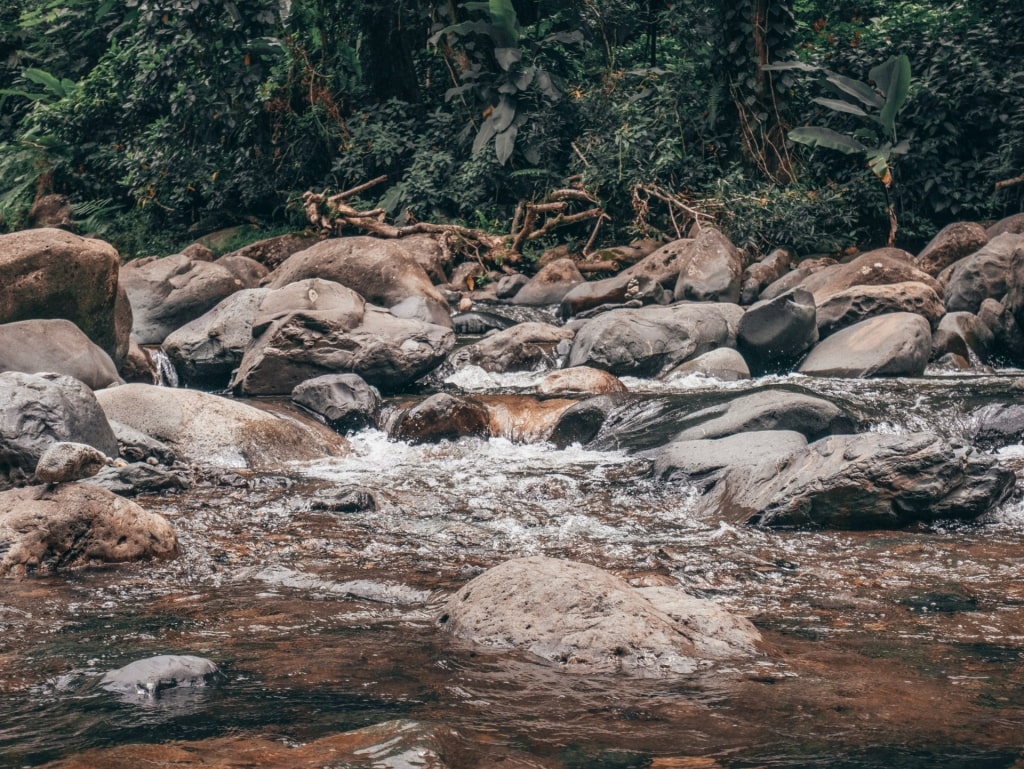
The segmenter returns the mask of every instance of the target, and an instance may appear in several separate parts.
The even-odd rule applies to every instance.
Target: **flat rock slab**
[[[911,313],[899,312],[883,315],[856,323],[834,334],[815,346],[799,368],[799,372],[810,376],[856,378],[879,376],[922,376],[931,354],[932,341],[930,324],[925,318]]]
[[[94,564],[115,563],[154,558],[170,558],[179,554],[174,528],[163,517],[146,511],[134,503],[88,483],[68,483],[52,487],[38,486],[16,489],[0,493],[0,576],[28,576],[90,566]]]
[[[639,677],[668,677],[691,673],[715,660],[747,656],[756,652],[762,639],[752,624],[709,601],[697,599],[676,588],[634,588],[620,578],[593,566],[539,556],[510,560],[478,576],[450,598],[438,620],[446,632],[477,645],[526,651],[558,666],[561,670],[579,674],[622,673]]]
[[[893,528],[940,519],[978,517],[1010,495],[1015,481],[1013,472],[1000,467],[993,457],[954,447],[938,436],[927,432],[901,435],[867,433],[856,435],[831,436],[809,445],[806,449],[783,457],[769,458],[757,465],[727,470],[712,492],[701,500],[696,512],[699,517],[736,524],[747,523],[775,527],[825,527],[847,529]]]
[[[807,438],[799,432],[780,430],[746,432],[717,439],[674,441],[653,453],[655,476],[660,477],[679,477],[702,478],[721,470],[759,465],[769,458],[781,458],[807,447]]]
[[[784,390],[763,390],[688,414],[683,423],[684,428],[674,440],[712,439],[754,431],[793,431],[801,433],[809,440],[816,440],[827,435],[853,432],[855,420],[845,409],[820,397]]]

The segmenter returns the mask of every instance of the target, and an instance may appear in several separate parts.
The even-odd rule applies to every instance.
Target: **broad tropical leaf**
[[[911,72],[909,60],[905,54],[897,57],[892,57],[882,64],[875,67],[869,72],[869,76],[885,95],[885,102],[880,114],[880,122],[890,136],[895,136],[895,119],[896,115],[905,103],[908,95],[911,78]]]
[[[837,74],[831,72],[826,79],[836,89],[853,97],[866,106],[881,109],[885,103],[884,98],[868,85],[860,81]]]
[[[870,117],[866,111],[855,105],[845,101],[820,97],[814,97],[812,101],[833,110],[863,117]]]
[[[800,127],[788,132],[788,138],[792,141],[814,147],[818,146],[839,151],[848,154],[858,154],[868,152],[868,147],[850,137],[830,129],[821,127]]]
[[[518,132],[518,126],[511,125],[505,130],[495,136],[495,150],[497,159],[500,164],[504,166],[512,154],[514,149],[516,137]]]

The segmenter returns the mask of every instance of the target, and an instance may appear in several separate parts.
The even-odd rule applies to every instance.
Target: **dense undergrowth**
[[[578,185],[597,198],[611,217],[601,232],[602,243],[685,231],[693,216],[709,216],[751,252],[786,243],[805,254],[881,245],[889,230],[886,195],[891,196],[899,219],[898,245],[915,249],[950,220],[991,220],[1024,209],[1024,185],[995,186],[1024,172],[1024,18],[1013,0],[960,0],[952,3],[731,0],[725,3],[606,0],[451,2],[380,0],[13,0],[0,9],[0,228],[22,228],[34,199],[51,191],[69,196],[80,230],[105,236],[126,254],[165,253],[210,231],[241,223],[257,224],[256,233],[304,225],[301,192],[345,189],[385,174],[388,181],[366,192],[359,204],[384,207],[393,221],[451,221],[506,232],[520,200],[541,200],[550,190]],[[887,189],[860,158],[794,144],[786,138],[792,128],[813,123],[855,136],[867,128],[861,115],[821,106],[823,79],[811,70],[764,71],[762,64],[798,60],[864,82],[873,66],[899,53],[908,56],[913,74],[909,95],[895,122],[910,149],[894,163]],[[553,235],[579,249],[591,234],[588,222]]]

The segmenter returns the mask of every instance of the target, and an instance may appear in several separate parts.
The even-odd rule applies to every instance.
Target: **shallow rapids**
[[[186,739],[201,753],[205,740],[242,734],[296,746],[336,733],[401,718],[445,733],[434,750],[448,767],[1021,767],[1024,763],[1024,509],[1020,494],[980,521],[888,532],[777,532],[698,521],[691,515],[699,490],[688,483],[651,480],[648,461],[632,453],[665,414],[686,412],[768,385],[823,394],[851,409],[870,430],[932,430],[955,440],[966,436],[974,407],[1018,398],[1014,375],[978,378],[936,377],[923,380],[838,382],[795,377],[725,384],[697,377],[666,383],[626,380],[639,402],[619,423],[616,442],[597,440],[588,448],[517,444],[501,438],[418,447],[389,441],[377,430],[356,434],[349,457],[283,466],[273,473],[211,476],[186,493],[138,499],[145,508],[166,515],[178,529],[183,555],[177,559],[4,584],[0,608],[0,766],[34,766],[72,757],[86,749]],[[670,682],[568,676],[520,655],[482,651],[452,643],[436,630],[437,610],[449,593],[488,567],[512,557],[535,554],[571,558],[614,571],[638,585],[677,585],[753,619],[773,649],[771,655]],[[103,673],[145,656],[191,653],[217,661],[227,678],[222,685],[150,700],[117,697],[98,686]],[[529,376],[512,380],[464,371],[458,387],[486,394],[532,388]],[[430,766],[428,758],[369,756],[364,766]],[[1024,448],[1008,445],[999,460],[1020,471]],[[335,504],[352,492],[374,500],[375,508]]]

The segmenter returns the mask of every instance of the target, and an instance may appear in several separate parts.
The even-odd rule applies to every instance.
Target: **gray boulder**
[[[878,376],[922,376],[930,357],[932,345],[930,323],[920,315],[907,313],[891,313],[866,320],[839,331],[818,344],[799,367],[799,372],[810,376],[860,378]]]
[[[974,253],[957,261],[949,270],[944,296],[947,311],[966,311],[977,314],[983,301],[989,298],[1001,300],[1007,292],[1007,278],[1010,272],[1012,254],[1017,246],[1024,242],[1024,235],[1006,233],[992,238],[985,246]]]
[[[931,359],[936,360],[947,354],[952,353],[976,364],[983,363],[989,360],[995,340],[993,332],[975,314],[964,312],[955,312],[944,315],[932,337],[932,350]]]
[[[650,276],[620,274],[609,278],[581,283],[569,291],[562,300],[559,311],[562,318],[570,318],[588,310],[605,305],[612,305],[638,301],[642,304],[661,303],[665,292],[661,285]]]
[[[192,485],[190,474],[181,470],[151,465],[145,462],[134,462],[128,464],[105,467],[89,479],[89,484],[103,488],[119,496],[132,496],[188,489]]]
[[[41,456],[35,470],[35,475],[38,480],[45,483],[60,483],[74,481],[95,476],[107,463],[109,459],[106,455],[89,445],[71,442],[59,442],[50,445]]]
[[[572,259],[562,257],[547,264],[525,285],[511,297],[510,302],[516,305],[538,306],[559,304],[570,291],[585,280]]]
[[[252,327],[257,310],[268,293],[268,289],[243,289],[227,297],[206,313],[175,330],[164,341],[162,347],[174,365],[183,385],[202,388],[219,389],[226,387],[232,373],[240,364],[246,347],[252,340]]]
[[[617,375],[655,376],[690,358],[716,348],[735,346],[736,330],[743,311],[738,305],[707,303],[682,303],[666,307],[657,306],[608,311],[585,323],[576,334],[568,359],[568,366],[585,365],[603,369]]]
[[[972,222],[955,222],[943,227],[916,257],[915,262],[919,269],[933,276],[937,276],[945,269],[959,260],[977,251],[987,244],[989,237],[982,225]]]
[[[496,297],[500,299],[511,299],[531,280],[525,275],[516,272],[516,274],[508,275],[500,279],[495,288]]]
[[[760,301],[748,308],[739,321],[737,332],[737,348],[755,375],[790,370],[799,360],[818,340],[817,316],[813,296],[805,290],[797,288],[770,299]]]
[[[259,262],[251,258],[236,253],[226,255],[216,259],[214,263],[225,268],[240,281],[241,285],[246,289],[253,289],[259,287],[261,282],[269,273],[268,268]]]
[[[376,425],[380,415],[381,399],[379,391],[354,374],[331,374],[304,381],[295,387],[290,395],[292,401],[325,419],[329,426],[341,433],[358,430]]]
[[[660,247],[630,267],[619,274],[631,277],[644,277],[650,279],[666,288],[673,289],[678,281],[681,267],[688,258],[694,246],[694,239],[679,239]]]
[[[743,256],[727,237],[713,227],[705,227],[698,235],[689,251],[680,261],[679,276],[675,286],[674,295],[676,301],[707,301],[737,303],[740,297],[740,281],[744,266]]]
[[[107,353],[92,341],[73,323],[64,319],[41,319],[15,322],[0,325],[0,371],[18,371],[31,374],[50,372],[74,377],[93,389],[100,389],[121,381],[113,361]]]
[[[772,299],[794,288],[802,287],[805,282],[810,276],[827,268],[837,265],[837,261],[829,256],[810,259],[806,259],[800,262],[790,271],[784,274],[764,288],[759,296],[760,300]]]
[[[269,276],[268,287],[278,290],[291,283],[315,278],[338,283],[356,292],[368,302],[389,309],[412,297],[420,297],[432,306],[433,323],[437,323],[449,315],[449,306],[416,256],[416,249],[400,240],[390,240],[361,236],[328,239],[292,255]]]
[[[912,255],[905,251],[895,248],[882,248],[862,254],[849,262],[834,265],[813,273],[802,282],[802,287],[814,295],[816,305],[821,306],[832,296],[857,286],[873,286],[907,282],[923,283],[936,291],[940,291],[939,283],[931,276],[916,267]]]
[[[438,621],[445,633],[487,648],[525,651],[552,664],[561,671],[583,675],[618,673],[645,678],[674,677],[691,673],[717,660],[749,656],[758,652],[762,637],[748,621],[732,614],[711,602],[693,597],[678,588],[633,588],[620,578],[593,566],[539,556],[510,560],[486,571],[450,597]]]
[[[972,518],[984,513],[1010,495],[1015,481],[1013,472],[1000,467],[993,456],[980,455],[963,448],[955,448],[940,437],[930,433],[894,434],[869,434],[830,436],[809,445],[804,451],[769,459],[758,465],[727,470],[712,492],[700,501],[696,514],[705,519],[777,527],[821,526],[848,529],[890,528],[949,518]]]
[[[134,503],[88,483],[66,483],[53,486],[36,486],[0,492],[0,541],[6,545],[0,553],[0,576],[31,576],[107,563],[116,563],[155,558],[173,558],[179,553],[174,528],[162,517],[144,510]]]
[[[336,283],[312,279],[300,281],[270,292],[262,303],[253,324],[254,339],[247,348],[230,386],[240,393],[251,395],[288,394],[301,382],[327,374],[354,373],[383,391],[392,392],[403,388],[441,363],[454,345],[454,335],[449,327],[396,317],[386,310],[365,304],[358,294]]]
[[[744,271],[741,278],[741,289],[739,303],[745,306],[752,304],[757,301],[762,291],[770,285],[788,273],[792,266],[795,256],[792,250],[788,248],[776,248],[757,262],[748,266]]]
[[[718,379],[722,381],[735,381],[751,378],[751,372],[743,356],[735,349],[722,347],[715,349],[685,361],[661,375],[662,379],[669,380],[679,377],[695,374]]]
[[[748,467],[757,465],[771,458],[780,458],[804,449],[808,443],[806,437],[799,432],[782,430],[766,430],[745,432],[720,438],[691,440],[676,440],[651,453],[654,463],[654,474],[660,478],[682,478],[703,479],[716,474],[723,469]]]
[[[301,419],[295,412],[279,416],[231,399],[193,390],[166,388],[142,384],[128,384],[98,393],[99,402],[109,419],[126,425],[168,445],[180,459],[211,466],[229,468],[258,468],[279,467],[282,462],[314,459],[341,454],[346,446],[343,438],[312,419]]]
[[[802,434],[809,440],[816,440],[828,435],[853,432],[855,421],[846,410],[820,397],[783,390],[764,390],[735,398],[717,405],[688,414],[680,423],[682,429],[674,440],[681,441],[719,438],[756,431],[793,431]]]
[[[86,444],[111,457],[117,456],[117,441],[93,392],[81,382],[71,377],[46,374],[39,375],[16,372],[0,372],[0,482],[24,480],[34,472],[43,453],[54,443],[69,442]]]
[[[121,268],[120,280],[128,295],[133,313],[132,337],[140,344],[161,344],[171,332],[206,313],[227,296],[245,287],[227,268],[210,262],[193,260],[182,253],[168,257],[130,262]]]
[[[556,351],[560,345],[568,344],[574,337],[574,333],[569,329],[539,322],[524,322],[502,331],[492,332],[479,341],[460,348],[449,357],[449,364],[456,369],[469,365],[478,366],[489,372],[530,371],[544,366],[551,367],[556,359]]]
[[[979,447],[992,450],[1024,442],[1024,404],[1014,403],[990,404],[973,411],[969,416],[967,434],[971,441]]]
[[[989,240],[1006,233],[1019,234],[1024,234],[1024,213],[1019,213],[1004,218],[991,225],[986,231]]]
[[[926,319],[933,328],[947,311],[941,299],[931,286],[922,283],[909,281],[891,284],[857,286],[831,295],[817,306],[818,331],[822,339],[840,330],[872,317],[898,312],[914,313]]]

